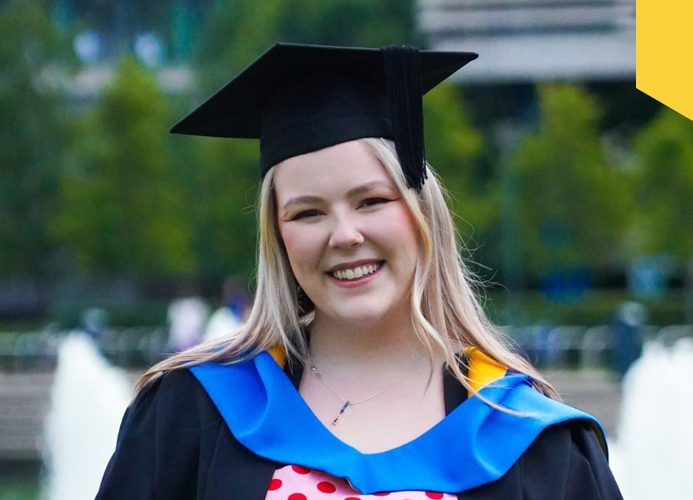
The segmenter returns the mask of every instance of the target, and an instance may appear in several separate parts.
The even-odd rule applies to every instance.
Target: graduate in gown
[[[98,499],[351,500],[387,496],[395,500],[509,499],[621,499],[608,466],[604,434],[595,418],[559,402],[554,390],[532,366],[506,346],[501,333],[487,319],[471,288],[473,278],[459,257],[457,238],[442,186],[424,157],[422,95],[476,57],[474,53],[420,51],[412,47],[356,48],[277,44],[172,129],[176,133],[260,140],[262,185],[258,204],[260,240],[256,297],[248,320],[238,332],[171,357],[148,371],[138,385],[139,393],[125,415],[115,451],[102,481]]]

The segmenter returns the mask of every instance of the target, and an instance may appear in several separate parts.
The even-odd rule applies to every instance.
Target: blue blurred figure
[[[614,314],[614,319],[612,325],[612,334],[615,340],[614,345],[613,358],[612,362],[614,371],[622,378],[633,363],[641,356],[643,342],[642,327],[647,323],[647,312],[644,306],[635,302],[625,302],[618,307]]]

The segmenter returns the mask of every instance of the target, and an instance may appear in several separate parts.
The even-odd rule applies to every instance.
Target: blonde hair
[[[508,369],[531,376],[536,390],[558,400],[555,390],[529,363],[511,349],[505,335],[488,320],[472,286],[482,285],[467,267],[460,253],[459,236],[446,202],[447,194],[433,170],[427,165],[427,179],[420,193],[408,188],[391,140],[369,138],[361,140],[382,164],[402,194],[418,231],[421,249],[415,272],[411,296],[412,322],[418,338],[431,357],[436,352],[442,352],[448,367],[467,390],[476,393],[462,369],[464,348],[474,347]],[[259,246],[256,295],[249,319],[238,332],[210,343],[206,343],[170,357],[149,369],[138,382],[137,390],[167,371],[209,362],[234,363],[277,345],[303,362],[307,359],[308,347],[302,329],[312,321],[313,313],[303,302],[279,233],[273,183],[275,166],[264,177],[259,196]]]

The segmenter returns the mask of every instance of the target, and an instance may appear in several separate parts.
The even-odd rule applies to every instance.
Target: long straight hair
[[[559,399],[555,390],[529,363],[512,349],[506,336],[489,321],[477,297],[477,292],[481,292],[482,284],[467,267],[461,254],[462,244],[446,201],[448,195],[433,170],[427,165],[427,179],[420,193],[408,188],[396,155],[394,144],[390,140],[369,138],[361,140],[381,163],[398,188],[412,216],[421,243],[410,297],[412,321],[417,337],[432,358],[437,351],[443,353],[447,367],[467,390],[476,393],[464,373],[464,348],[474,347],[508,369],[531,376],[536,390],[550,397]],[[174,355],[150,368],[140,379],[136,387],[138,391],[151,381],[168,371],[208,362],[234,363],[273,347],[279,347],[305,364],[309,349],[303,333],[314,317],[312,302],[304,296],[291,270],[287,254],[279,232],[273,179],[276,165],[266,175],[262,183],[258,201],[259,246],[257,268],[257,288],[249,319],[237,332]]]

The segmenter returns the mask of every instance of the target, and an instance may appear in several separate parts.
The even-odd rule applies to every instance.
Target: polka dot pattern
[[[268,488],[266,500],[378,500],[382,497],[387,497],[387,500],[456,500],[456,495],[425,491],[415,491],[383,492],[370,495],[364,495],[352,487],[346,479],[332,476],[324,472],[310,469],[299,465],[291,465],[276,470]]]
[[[322,481],[317,484],[317,489],[322,492],[325,493],[334,493],[336,490],[336,486],[332,483],[328,481]]]
[[[443,493],[435,492],[427,492],[425,493],[426,497],[427,497],[433,500],[439,500],[443,498]]]

